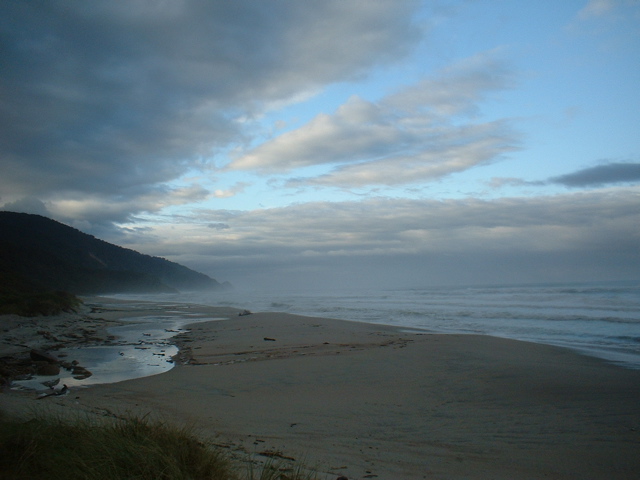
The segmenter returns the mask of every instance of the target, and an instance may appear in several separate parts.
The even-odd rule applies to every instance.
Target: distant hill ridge
[[[0,211],[0,291],[33,291],[62,290],[77,294],[89,294],[129,292],[165,292],[202,289],[219,289],[225,286],[208,276],[162,258],[147,255],[103,241],[54,220],[38,215]]]

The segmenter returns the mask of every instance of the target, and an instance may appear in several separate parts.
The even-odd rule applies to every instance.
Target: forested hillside
[[[222,288],[221,284],[208,276],[162,258],[150,256],[105,242],[71,227],[42,216],[2,211],[0,215],[0,290],[5,292],[42,291],[62,290],[76,294],[86,294],[128,292],[164,292],[185,290]]]

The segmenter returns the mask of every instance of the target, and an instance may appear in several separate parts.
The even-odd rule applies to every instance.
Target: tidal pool
[[[15,381],[14,385],[19,388],[39,390],[46,390],[44,382],[75,387],[117,382],[159,374],[170,370],[174,365],[172,357],[178,353],[178,349],[169,339],[186,330],[185,325],[216,320],[225,320],[221,318],[207,318],[188,316],[164,315],[166,316],[149,316],[131,317],[123,319],[128,323],[107,329],[109,334],[118,337],[111,344],[58,350],[56,354],[66,355],[63,359],[68,362],[77,361],[79,365],[90,371],[92,375],[84,379],[74,378],[73,373],[62,368],[59,376],[35,376],[28,380]]]

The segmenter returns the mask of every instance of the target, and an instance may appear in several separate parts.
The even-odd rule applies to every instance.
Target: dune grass
[[[116,479],[176,479],[228,480],[237,478],[231,464],[220,451],[208,447],[200,441],[187,429],[141,419],[131,419],[123,421],[105,421],[100,423],[84,420],[71,421],[48,417],[38,417],[24,423],[5,419],[0,420],[0,477],[4,479],[85,479],[89,480]]]
[[[13,480],[43,479],[52,480],[112,480],[116,479],[147,480],[310,480],[317,478],[302,466],[292,467],[271,459],[259,468],[250,467],[247,471],[246,464],[234,464],[223,450],[209,446],[197,438],[189,428],[143,418],[92,420],[86,418],[64,419],[49,415],[38,415],[26,422],[0,417],[0,479]]]

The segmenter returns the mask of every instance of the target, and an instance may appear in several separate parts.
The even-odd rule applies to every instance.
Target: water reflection
[[[167,315],[163,316],[145,316],[125,318],[126,324],[108,329],[109,334],[118,337],[112,344],[59,350],[58,354],[67,355],[63,358],[68,362],[75,361],[93,374],[86,378],[74,378],[72,372],[62,369],[59,376],[35,376],[28,380],[13,382],[16,386],[29,389],[44,390],[43,382],[54,382],[59,379],[58,385],[65,385],[72,387],[111,383],[154,375],[168,371],[174,366],[172,357],[178,353],[178,348],[171,344],[170,338],[184,331],[187,324],[224,319],[220,318],[195,318],[190,315],[184,316]]]

